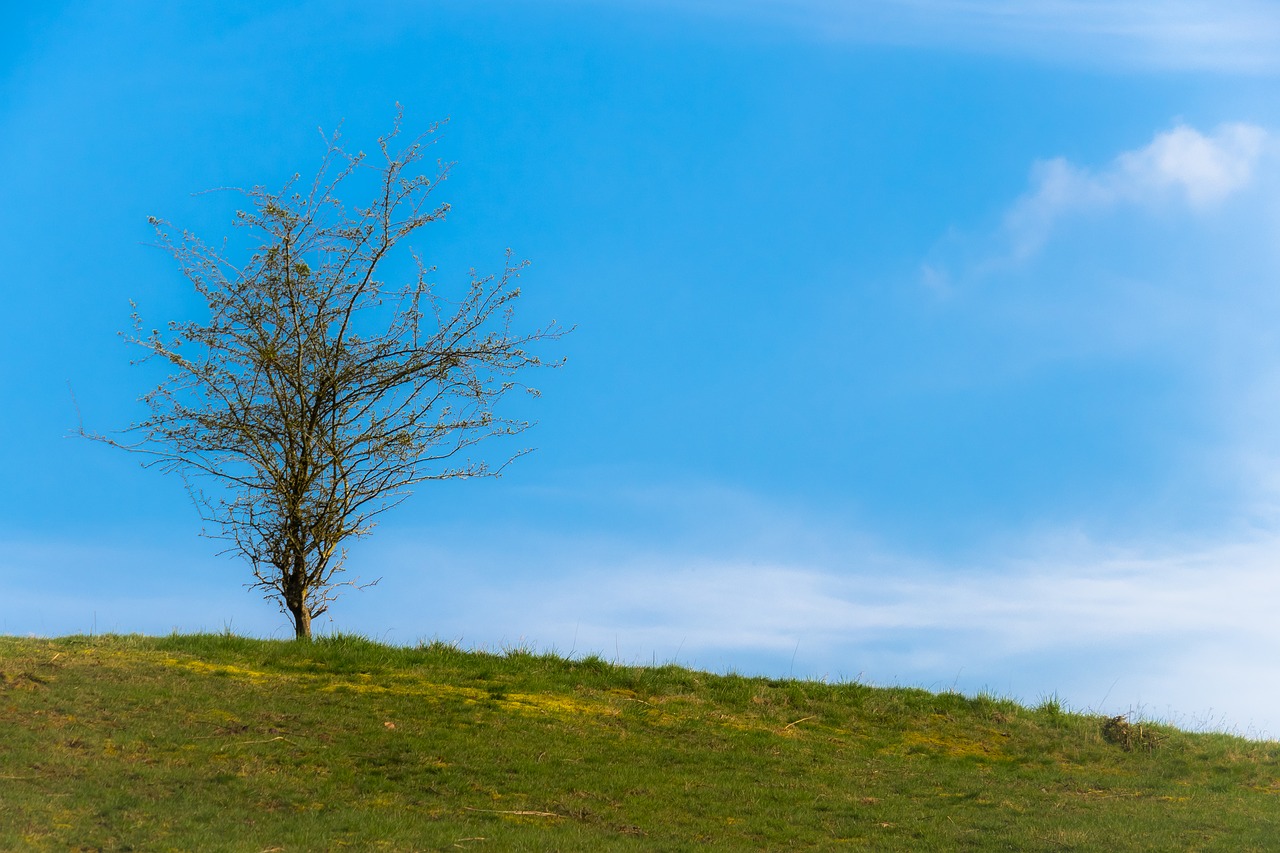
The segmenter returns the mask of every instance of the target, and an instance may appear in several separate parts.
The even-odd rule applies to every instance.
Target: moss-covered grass
[[[723,849],[1018,850],[1276,850],[1280,835],[1280,744],[1147,725],[1123,739],[1104,718],[1066,713],[1051,701],[1033,710],[1000,699],[867,686],[711,675],[674,666],[636,667],[516,651],[499,654],[465,652],[441,643],[405,650],[346,636],[301,643],[198,635],[74,637],[51,640],[0,638],[0,849],[303,851],[337,849],[644,850]]]

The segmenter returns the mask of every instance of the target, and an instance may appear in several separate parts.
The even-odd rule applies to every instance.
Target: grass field
[[[997,699],[898,688],[710,675],[673,666],[638,667],[514,651],[501,654],[467,653],[442,643],[404,650],[345,636],[300,643],[216,635],[71,637],[52,640],[0,637],[0,850],[554,850],[817,849],[922,850],[1280,850],[1280,745],[1067,713],[1050,701],[1033,710]]]

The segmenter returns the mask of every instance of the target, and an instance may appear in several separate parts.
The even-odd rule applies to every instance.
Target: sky
[[[552,319],[577,328],[542,354],[565,365],[529,378],[543,396],[505,409],[538,422],[516,445],[491,445],[490,459],[533,446],[498,479],[427,483],[350,550],[348,578],[377,586],[347,590],[315,628],[406,644],[437,639],[486,650],[520,647],[640,663],[988,694],[1260,737],[1280,737],[1280,307],[1280,6],[1241,0],[865,0],[620,0],[140,3],[5,4],[0,10],[0,255],[7,260],[0,348],[0,633],[28,635],[229,630],[262,637],[290,637],[288,618],[247,587],[249,568],[206,537],[179,480],[72,434],[79,420],[101,432],[129,425],[158,377],[121,343],[133,299],[148,322],[200,317],[200,303],[146,225],[153,214],[215,242],[229,235],[237,198],[214,188],[266,186],[313,173],[335,128],[352,149],[372,150],[402,105],[407,133],[443,120],[436,150],[455,166],[438,192],[452,212],[413,241],[445,290],[466,284],[468,270],[500,271],[505,248],[528,260],[517,317],[531,329]]]

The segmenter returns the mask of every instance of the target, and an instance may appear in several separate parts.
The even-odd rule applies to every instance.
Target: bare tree
[[[414,252],[407,283],[390,287],[380,279],[394,250],[427,224],[444,218],[450,206],[430,201],[450,165],[438,161],[433,175],[420,172],[437,127],[397,151],[400,115],[392,131],[379,140],[380,159],[345,153],[335,133],[313,183],[299,191],[297,174],[281,191],[242,190],[250,209],[237,212],[237,223],[262,242],[241,266],[186,231],[173,238],[167,223],[152,217],[161,245],[173,255],[209,310],[208,322],[170,322],[166,332],[145,330],[134,305],[134,333],[125,338],[168,366],[170,376],[143,398],[150,415],[112,437],[80,431],[88,437],[150,456],[146,464],[181,474],[205,521],[251,564],[256,587],[292,617],[297,638],[310,638],[312,621],[332,603],[346,556],[344,541],[369,533],[375,516],[402,502],[413,485],[429,480],[497,475],[501,470],[466,457],[465,450],[488,436],[520,434],[529,424],[498,416],[493,405],[514,388],[538,394],[512,377],[543,362],[527,347],[565,333],[556,323],[527,332],[513,331],[514,282],[524,264],[514,263],[509,249],[501,275],[482,277],[472,271],[469,286],[452,302],[439,295],[429,279],[433,272]],[[372,202],[349,208],[336,195],[345,182],[372,177]]]

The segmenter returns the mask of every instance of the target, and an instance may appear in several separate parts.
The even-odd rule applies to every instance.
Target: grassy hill
[[[514,651],[499,655],[462,652],[443,643],[403,650],[344,636],[303,644],[200,634],[157,638],[122,636],[44,640],[0,637],[0,849],[403,850],[796,849],[947,850],[1280,850],[1280,745],[1067,713],[1050,702],[1032,710],[998,699],[864,686],[712,675],[672,666],[645,668]]]

